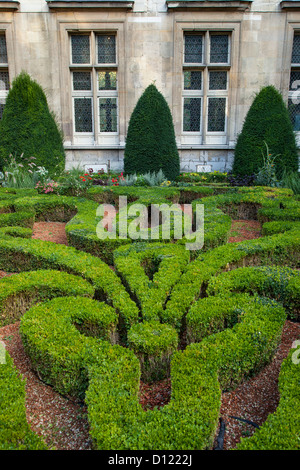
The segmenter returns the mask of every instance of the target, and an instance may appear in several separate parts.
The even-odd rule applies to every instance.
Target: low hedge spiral
[[[82,241],[79,249],[27,238],[33,221],[23,227],[11,225],[0,231],[0,268],[11,272],[30,271],[15,275],[20,285],[3,297],[3,302],[18,303],[18,297],[28,291],[29,299],[20,311],[21,319],[20,331],[25,349],[39,375],[62,395],[73,396],[86,401],[91,435],[95,449],[103,450],[172,450],[211,449],[218,425],[222,390],[232,389],[241,381],[256,373],[271,360],[280,341],[282,329],[286,318],[298,320],[299,306],[299,260],[298,203],[289,191],[260,188],[256,191],[243,188],[239,191],[210,196],[202,194],[208,217],[207,245],[201,253],[194,253],[191,259],[181,242],[165,243],[131,243],[121,247],[107,242],[106,260],[113,261],[115,272],[101,259],[91,254],[92,248],[88,241],[97,221],[93,220],[84,233],[81,225],[85,223],[84,206],[96,208],[94,202],[67,198],[34,196],[31,200],[12,192],[0,195],[3,211],[14,210],[24,214],[29,207],[35,218],[42,214],[45,218],[48,206],[50,220],[55,218],[55,205],[59,205],[58,218],[72,218],[68,225],[76,240],[76,225]],[[175,339],[185,328],[187,332],[187,347],[171,353],[171,369],[172,393],[170,403],[159,410],[144,412],[139,403],[140,360],[128,346],[139,324],[148,320],[165,324]],[[298,432],[291,402],[299,399],[300,370],[289,355],[284,364],[280,378],[281,399],[277,411],[252,438],[241,440],[240,449],[263,449],[270,445],[276,448],[299,448]],[[260,239],[227,245],[231,216],[248,210],[261,220],[264,227],[273,223],[270,234]],[[141,193],[133,188],[91,191],[90,199],[107,198],[105,202],[114,202],[119,194],[128,194],[132,201],[141,199]],[[26,448],[38,448],[44,445],[26,429],[33,441],[23,437],[20,445]],[[177,189],[161,192],[162,200],[168,196],[179,202],[188,195]],[[19,447],[9,433],[0,439],[3,448]],[[20,398],[5,396],[12,413],[18,413]],[[33,283],[45,285],[45,293],[32,294]],[[55,289],[56,275],[61,277],[64,289]],[[150,191],[142,194],[145,201],[154,196]],[[13,282],[7,278],[0,282],[8,286]],[[87,242],[89,254],[83,250],[85,237]],[[3,314],[7,321],[11,321],[4,307]],[[286,440],[283,433],[287,423],[288,428]],[[59,271],[52,279],[51,270]]]

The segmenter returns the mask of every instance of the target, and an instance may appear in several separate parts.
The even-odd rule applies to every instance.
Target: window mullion
[[[5,34],[1,34],[0,37],[0,120],[2,116],[5,105],[6,99],[9,91],[10,85],[9,79],[8,58],[7,53],[6,38]]]
[[[99,93],[98,88],[98,73],[97,68],[93,67],[92,75],[93,83],[93,93],[94,113],[94,135],[95,143],[99,143],[99,126],[98,107],[99,107],[98,102]]]
[[[208,70],[206,66],[203,72],[203,95],[202,114],[203,118],[202,129],[202,144],[205,145],[206,143],[206,136],[208,124],[207,117],[207,113],[208,105],[207,101],[209,81]]]

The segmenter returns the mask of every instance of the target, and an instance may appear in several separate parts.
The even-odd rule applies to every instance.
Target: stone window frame
[[[102,35],[114,37],[117,44],[117,38],[115,33],[106,32],[102,33],[92,31],[89,33],[80,34],[71,32],[69,35],[69,41],[71,46],[72,37],[77,36],[87,36],[89,39],[89,49],[90,61],[83,64],[74,63],[72,60],[72,51],[70,46],[70,67],[72,94],[73,124],[73,133],[75,142],[79,143],[89,142],[93,139],[99,143],[104,139],[115,144],[118,133],[118,125],[116,131],[107,132],[101,131],[99,107],[101,98],[109,98],[118,101],[118,90],[103,91],[99,90],[98,83],[98,73],[102,71],[114,71],[118,74],[117,57],[117,48],[115,52],[115,60],[111,63],[99,63],[97,59],[97,38]],[[91,100],[92,128],[92,132],[76,132],[75,123],[75,100],[85,98]],[[73,80],[74,72],[82,72],[80,71],[89,72],[91,77],[91,89],[88,91],[75,91],[73,87]]]
[[[94,22],[74,23],[70,22],[66,23],[62,21],[59,28],[59,34],[61,39],[59,41],[60,49],[61,71],[60,78],[61,90],[65,91],[61,95],[62,128],[65,136],[65,148],[89,148],[93,149],[116,148],[123,148],[125,140],[124,91],[125,87],[124,80],[124,59],[125,55],[124,46],[124,27],[123,22]],[[85,71],[90,70],[94,77],[92,81],[93,113],[93,132],[85,135],[80,135],[75,132],[74,123],[73,99],[74,97],[72,82],[72,72],[81,70]],[[97,90],[97,84],[96,75],[98,70],[117,70],[118,78],[118,85],[117,92],[113,93],[118,102],[118,127],[117,132],[109,133],[100,133],[98,123],[98,98],[104,94]],[[100,64],[96,63],[96,43],[92,38],[91,47],[91,60],[90,64],[84,64],[79,66],[71,63],[71,36],[77,34],[86,34],[93,38],[98,35],[115,35],[116,39],[116,63],[112,64]]]
[[[0,72],[4,72],[8,74],[9,84],[9,89],[6,90],[0,89],[0,100],[5,102],[10,89],[12,80],[15,75],[14,53],[13,49],[14,45],[12,33],[12,22],[6,23],[0,22],[0,35],[5,37],[6,42],[7,58],[7,63],[0,63]]]
[[[175,39],[176,47],[174,61],[174,70],[175,82],[173,92],[173,116],[178,147],[183,149],[188,148],[200,149],[207,148],[228,148],[233,147],[236,139],[236,124],[238,89],[238,75],[240,44],[240,37],[241,21],[208,21],[196,21],[193,19],[178,19],[175,23]],[[220,64],[199,64],[199,70],[208,66],[206,74],[208,78],[208,71],[227,70],[226,111],[226,125],[225,132],[220,133],[203,132],[191,133],[183,132],[183,99],[186,95],[183,89],[183,70],[189,68],[193,64],[185,64],[184,59],[184,37],[188,32],[203,34],[230,34],[230,62],[220,67]],[[207,122],[207,101],[209,97],[217,96],[221,96],[222,92],[212,93],[210,89],[210,94],[203,99],[204,111],[202,114],[202,131]],[[229,108],[232,111],[228,113]]]
[[[284,44],[285,44],[282,68],[283,72],[281,82],[281,90],[283,98],[287,105],[289,110],[290,104],[292,99],[296,99],[298,105],[300,108],[300,83],[295,84],[296,86],[292,89],[290,85],[291,75],[292,72],[299,71],[300,76],[300,63],[292,63],[292,56],[294,40],[295,35],[300,36],[300,23],[294,22],[289,21],[287,26],[285,39]],[[300,128],[295,130],[296,139],[298,147],[300,144]]]
[[[197,35],[202,36],[202,61],[194,63],[185,62],[185,56],[183,64],[183,75],[185,71],[199,71],[202,75],[202,86],[200,91],[188,91],[183,88],[182,94],[183,96],[183,102],[188,98],[201,99],[200,126],[199,131],[184,131],[184,120],[182,117],[182,135],[187,136],[187,140],[192,141],[197,138],[204,138],[212,143],[224,143],[224,138],[227,134],[228,94],[229,72],[231,65],[231,32],[221,31],[223,32],[206,30],[202,32],[192,32],[193,35]],[[225,99],[224,120],[224,131],[209,131],[209,101],[215,98]],[[221,63],[211,62],[211,37],[218,35],[228,36],[228,58],[227,62]],[[211,72],[224,72],[227,74],[227,80],[226,89],[220,90],[212,90],[209,85],[209,81]],[[184,32],[184,44],[186,39],[191,33],[190,32]]]

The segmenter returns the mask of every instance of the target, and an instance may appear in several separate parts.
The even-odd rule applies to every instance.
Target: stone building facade
[[[225,171],[230,169],[236,139],[255,94],[264,86],[272,84],[280,91],[289,107],[295,131],[300,131],[300,106],[297,99],[297,89],[300,85],[300,1],[259,0],[117,0],[71,1],[20,0],[16,1],[0,1],[0,111],[2,111],[11,80],[25,69],[45,90],[50,108],[54,111],[63,130],[67,160],[66,167],[78,166],[122,170],[126,134],[130,116],[141,94],[153,82],[165,97],[170,107],[173,118],[182,171],[199,171],[204,164],[206,169]]]

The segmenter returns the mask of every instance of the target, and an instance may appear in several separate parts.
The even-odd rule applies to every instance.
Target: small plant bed
[[[297,351],[294,342],[300,338],[299,203],[290,190],[269,188],[243,188],[216,193],[210,188],[141,188],[99,187],[87,191],[88,198],[33,193],[30,197],[22,191],[1,192],[0,265],[3,275],[0,282],[2,301],[0,338],[5,344],[6,363],[0,366],[3,408],[11,411],[5,414],[6,430],[0,437],[0,448],[131,450],[201,450],[216,448],[220,417],[227,423],[223,449],[298,449],[296,407],[288,405],[299,401],[299,368],[294,361]],[[96,210],[100,203],[114,204],[119,219],[118,197],[126,194],[129,204],[137,202],[148,206],[155,202],[166,205],[192,203],[194,214],[199,203],[205,206],[204,248],[191,252],[185,249],[186,239],[125,241],[121,239],[100,242],[95,233],[98,221]],[[254,421],[261,429],[241,427],[231,415]],[[62,223],[58,238],[52,236],[52,223]],[[10,376],[16,385],[14,396],[10,398],[9,390]],[[36,230],[40,222],[47,222],[43,233]],[[27,396],[24,384],[18,370],[27,380]],[[11,418],[18,413],[18,428]],[[67,243],[59,236],[66,230]],[[249,398],[244,403],[238,404],[241,396]],[[268,408],[259,406],[260,402],[270,404]],[[275,385],[278,376],[279,390]]]

